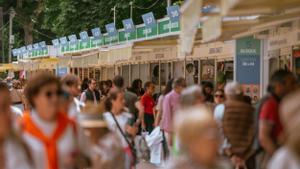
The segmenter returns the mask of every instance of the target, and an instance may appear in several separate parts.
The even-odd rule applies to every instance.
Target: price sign
[[[39,45],[41,49],[46,49],[47,47],[47,46],[45,41],[41,41],[43,42],[39,42]]]
[[[33,47],[31,44],[26,46],[27,51],[32,51]]]
[[[91,31],[94,38],[95,39],[100,39],[102,35],[101,32],[100,28],[98,27],[91,30]]]
[[[59,39],[56,39],[52,40],[52,43],[55,48],[59,47],[60,43],[59,45]]]
[[[109,36],[115,36],[117,33],[117,31],[114,23],[112,23],[105,25],[106,29],[106,30]]]
[[[80,32],[79,36],[80,34],[80,37],[81,41],[86,42],[88,41],[89,37],[87,31],[82,31],[84,32]]]
[[[151,28],[155,26],[156,26],[156,21],[152,12],[148,12],[150,13],[147,13],[143,15],[142,16],[143,21],[146,27],[147,28]]]
[[[174,22],[175,21],[179,21],[180,12],[179,11],[179,6],[176,5],[174,6],[167,7],[167,13],[170,19],[170,21]]]
[[[39,50],[40,48],[40,47],[39,43],[35,43],[34,45],[33,43],[33,49],[35,50]],[[25,50],[27,49],[25,48],[24,46]],[[22,52],[23,52],[23,51],[22,50]]]
[[[122,21],[124,27],[124,31],[127,33],[130,33],[134,31],[135,29],[135,27],[132,19],[130,18],[128,19],[126,19]]]
[[[59,38],[60,43],[62,46],[66,46],[68,42],[67,38],[66,37],[63,37]]]
[[[70,44],[76,44],[77,40],[77,38],[75,34],[71,34],[73,35],[69,35],[68,38],[70,42]]]

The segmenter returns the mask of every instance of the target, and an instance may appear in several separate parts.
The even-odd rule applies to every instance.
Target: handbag
[[[135,141],[134,139],[136,149],[137,161],[140,162],[146,162],[144,161],[149,162],[150,160],[150,149],[147,144],[145,137],[145,135],[147,135],[145,131],[142,131],[142,134],[140,136],[136,136]]]

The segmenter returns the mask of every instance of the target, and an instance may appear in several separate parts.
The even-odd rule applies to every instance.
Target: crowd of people
[[[55,76],[48,73],[38,73],[26,81],[25,80],[7,79],[0,82],[0,168],[11,169],[40,169],[44,168],[53,169],[89,168],[102,169],[130,169],[137,168],[146,169],[150,168],[177,169],[300,169],[300,118],[298,82],[294,74],[286,70],[278,70],[271,76],[268,92],[257,104],[253,105],[250,98],[245,94],[241,85],[237,82],[229,82],[214,90],[213,84],[209,82],[204,82],[200,85],[187,86],[185,79],[181,77],[169,80],[161,93],[156,92],[154,83],[150,81],[144,83],[139,79],[134,80],[130,86],[126,86],[123,77],[118,75],[111,80],[98,82],[94,79],[85,79],[81,81],[76,75],[68,74],[61,78]]]

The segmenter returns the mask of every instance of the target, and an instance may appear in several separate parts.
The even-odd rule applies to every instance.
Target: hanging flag
[[[18,56],[18,52],[19,54],[18,50],[20,49],[13,49],[12,52],[13,56]]]
[[[39,50],[40,48],[40,47],[39,43],[35,43],[34,45],[33,43],[33,49],[35,50]]]
[[[21,53],[20,51],[21,54],[25,54],[27,51],[25,46],[21,47],[20,49]]]
[[[89,37],[87,31],[82,31],[84,32],[80,32],[80,35],[79,33],[81,41],[83,42],[87,42],[89,39]]]
[[[71,34],[73,35],[69,35],[68,37],[70,44],[74,45],[75,43],[76,45],[77,39],[77,38],[75,34]]]
[[[65,36],[60,38],[59,39],[60,43],[62,46],[66,46],[68,42],[67,38]]]
[[[180,10],[181,14],[180,16],[181,18],[180,22],[181,26],[180,37],[180,55],[181,57],[191,53],[192,51],[193,46],[195,37],[198,29],[198,24],[199,26],[201,12],[202,0],[187,0],[183,5]]]
[[[114,23],[112,23],[105,25],[106,29],[106,30],[109,36],[116,36],[117,35],[117,31]]]
[[[135,31],[135,27],[132,19],[130,18],[128,19],[126,19],[122,21],[124,29],[124,30],[126,33],[130,33]]]
[[[171,22],[179,21],[180,12],[179,10],[179,6],[175,5],[173,6],[171,6],[167,7],[167,11],[168,17],[169,17]]]
[[[52,40],[52,43],[55,48],[59,47],[60,43],[59,44],[59,39],[56,39]]]
[[[148,12],[150,13],[147,13],[143,15],[142,14],[142,18],[146,28],[151,28],[155,26],[156,26],[156,21],[154,17],[153,12]]]
[[[32,51],[33,47],[32,44],[26,46],[27,51],[30,51],[28,52]]]
[[[95,39],[100,39],[102,36],[101,31],[99,27],[92,29],[91,31],[94,38]]]
[[[41,49],[46,49],[47,47],[47,46],[45,41],[41,41],[43,42],[39,42],[39,45]]]

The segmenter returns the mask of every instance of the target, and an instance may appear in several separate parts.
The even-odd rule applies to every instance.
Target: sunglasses
[[[56,91],[47,91],[45,92],[45,96],[48,98],[52,98],[54,96],[60,96],[61,94],[62,93],[58,90]]]
[[[220,95],[217,94],[213,96],[216,96],[214,97],[224,98],[224,95]]]

